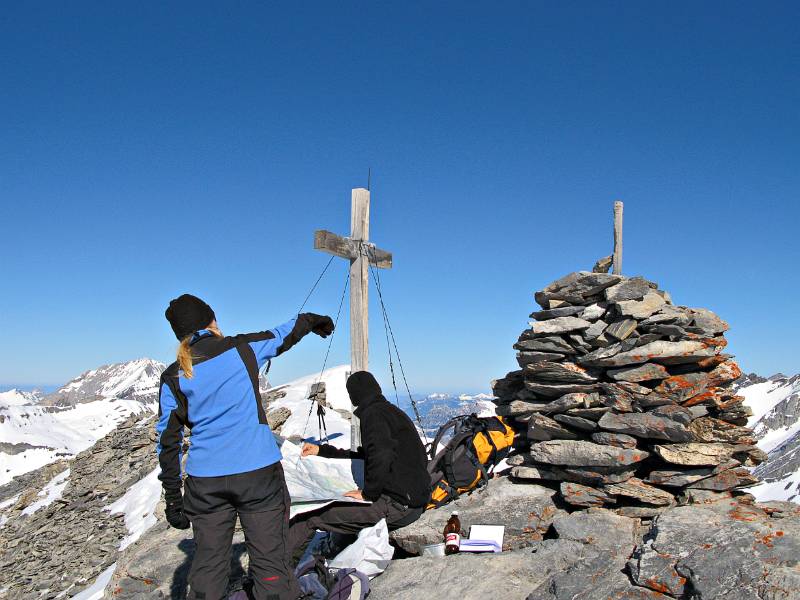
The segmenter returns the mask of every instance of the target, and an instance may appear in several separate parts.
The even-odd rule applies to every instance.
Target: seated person
[[[363,490],[352,490],[344,495],[359,500],[368,500],[372,504],[332,504],[315,511],[299,515],[293,519],[289,531],[289,544],[295,561],[299,560],[317,529],[330,532],[355,534],[385,518],[389,529],[396,529],[415,522],[423,512],[430,496],[430,476],[427,470],[427,457],[418,433],[410,418],[401,410],[387,401],[373,375],[365,370],[351,374],[346,385],[352,403],[355,407],[354,415],[359,418],[362,444],[357,451],[343,450],[328,444],[318,445],[305,443],[300,456],[316,455],[327,458],[357,458],[365,460],[365,473]]]

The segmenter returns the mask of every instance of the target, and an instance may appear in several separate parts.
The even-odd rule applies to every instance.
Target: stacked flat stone
[[[534,295],[542,309],[531,314],[530,328],[524,331],[515,345],[520,369],[493,383],[497,414],[508,417],[523,439],[510,461],[514,478],[557,486],[564,502],[575,507],[606,506],[628,516],[648,517],[689,497],[697,498],[708,492],[728,492],[758,483],[748,468],[766,459],[746,425],[750,411],[731,387],[742,372],[730,355],[723,353],[728,324],[709,310],[673,305],[670,295],[642,277],[627,278],[607,273],[576,272],[554,282]]]

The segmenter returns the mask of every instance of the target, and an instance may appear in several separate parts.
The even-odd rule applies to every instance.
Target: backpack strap
[[[454,417],[449,420],[439,428],[436,435],[430,445],[428,453],[431,460],[436,459],[437,449],[440,442],[449,429],[454,428],[454,436],[456,432],[455,430],[458,424],[464,417]]]

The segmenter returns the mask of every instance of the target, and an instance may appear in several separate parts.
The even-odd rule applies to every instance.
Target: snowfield
[[[49,407],[26,404],[0,404],[0,442],[17,446],[19,451],[9,452],[0,452],[0,485],[7,483],[15,476],[34,470],[57,460],[74,455],[92,446],[95,442],[109,433],[132,414],[151,414],[158,408],[154,402],[144,403],[134,400],[120,400],[111,398],[67,407]]]

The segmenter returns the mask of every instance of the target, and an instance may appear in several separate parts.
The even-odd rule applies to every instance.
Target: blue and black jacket
[[[195,333],[191,342],[193,361],[193,378],[186,378],[174,362],[161,375],[157,429],[157,449],[161,470],[160,479],[165,490],[179,490],[181,486],[181,451],[184,427],[191,429],[191,442],[186,463],[186,474],[196,477],[211,477],[249,472],[277,463],[282,457],[266,418],[259,391],[258,370],[269,360],[285,352],[316,327],[323,317],[309,313],[305,313],[271,330],[228,337],[219,337],[205,329]]]

